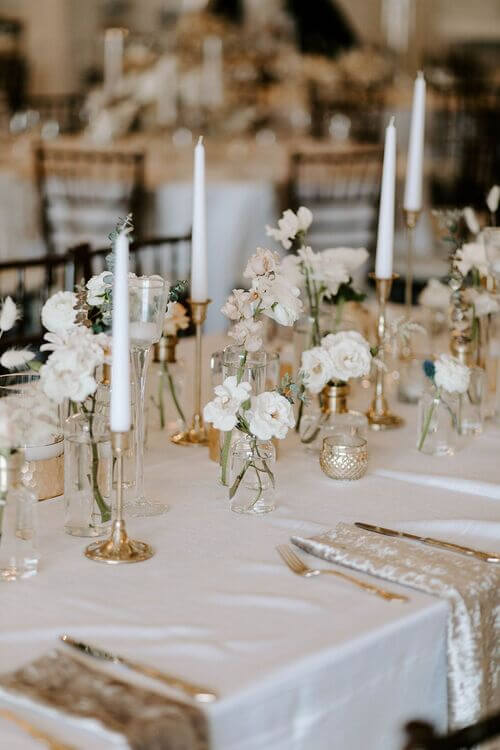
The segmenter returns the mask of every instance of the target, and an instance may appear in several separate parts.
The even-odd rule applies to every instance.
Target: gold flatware
[[[288,545],[279,545],[276,549],[287,566],[296,574],[307,578],[322,575],[333,575],[349,582],[370,593],[378,596],[386,600],[391,600],[408,601],[408,597],[404,595],[391,592],[357,578],[349,574],[337,570],[329,569],[315,569],[308,567]]]
[[[403,538],[419,542],[446,550],[456,552],[470,557],[474,557],[488,563],[500,563],[500,554],[494,553],[490,553],[454,543],[448,542],[430,537],[417,535],[406,532],[390,529],[383,527],[362,522],[355,522],[355,526],[362,529],[387,536]]]
[[[61,742],[42,730],[36,727],[35,725],[11,711],[6,709],[0,709],[0,717],[10,721],[18,726],[33,738],[42,741],[51,750],[76,750],[75,746],[71,746]]]
[[[75,640],[66,634],[60,635],[60,640],[79,651],[94,658],[110,662],[124,666],[143,675],[162,682],[170,687],[181,691],[193,698],[197,701],[203,703],[209,703],[215,701],[218,696],[214,691],[189,682],[183,679],[160,671],[153,667],[135,662],[126,658]]]

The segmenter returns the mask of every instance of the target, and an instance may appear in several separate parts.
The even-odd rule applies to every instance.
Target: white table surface
[[[354,483],[337,483],[322,475],[315,457],[305,453],[293,434],[282,447],[277,465],[278,508],[266,517],[246,517],[230,513],[225,490],[217,484],[217,466],[209,461],[206,449],[172,446],[163,434],[150,431],[145,484],[151,495],[170,504],[170,512],[154,519],[129,519],[129,532],[153,544],[157,552],[150,561],[132,566],[110,567],[87,561],[81,553],[87,541],[64,535],[62,500],[45,501],[40,508],[42,562],[36,579],[2,587],[0,613],[0,662],[2,671],[15,668],[54,647],[63,632],[216,688],[222,700],[208,708],[214,750],[363,750],[398,750],[402,745],[402,725],[411,718],[425,718],[444,728],[446,721],[446,603],[410,589],[410,603],[385,602],[336,579],[301,579],[286,570],[274,548],[294,534],[309,534],[333,527],[338,521],[371,520],[388,525],[395,521],[469,519],[500,522],[496,463],[500,434],[493,426],[453,459],[421,457],[414,447],[415,407],[393,403],[407,420],[407,426],[396,432],[370,435],[370,466],[366,477]],[[115,748],[109,736],[83,733],[66,720],[36,716],[36,721],[79,748]],[[42,747],[15,727],[0,718],[0,746],[10,750]],[[493,489],[478,495],[471,489],[453,489],[455,477],[480,479]],[[424,484],[427,477],[444,477],[450,489]],[[413,472],[414,479],[383,476],[384,472]],[[206,341],[206,354],[215,348],[217,340]],[[180,344],[189,358],[192,341]]]

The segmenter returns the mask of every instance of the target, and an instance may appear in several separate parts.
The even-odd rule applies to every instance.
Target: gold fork
[[[49,750],[76,750],[75,747],[61,742],[41,729],[38,729],[35,725],[11,711],[6,709],[0,709],[0,717],[9,720],[17,725],[32,737],[45,743]]]
[[[369,583],[349,574],[333,569],[315,569],[308,567],[288,545],[279,545],[276,549],[287,566],[296,574],[307,578],[322,575],[333,575],[349,582],[370,593],[378,596],[386,600],[391,600],[408,601],[408,597],[405,595],[394,593]]]

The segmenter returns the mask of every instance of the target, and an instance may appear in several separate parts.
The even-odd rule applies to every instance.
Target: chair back
[[[481,748],[485,742],[490,747],[489,741],[500,736],[500,713],[496,713],[474,724],[448,734],[444,736],[438,736],[432,726],[426,722],[416,721],[411,722],[406,726],[407,740],[403,750],[461,750],[471,748]]]
[[[90,150],[83,147],[73,148],[54,144],[53,146],[39,145],[35,148],[35,168],[40,200],[42,233],[49,253],[63,254],[67,247],[87,242],[93,247],[98,247],[102,240],[116,223],[118,217],[123,217],[132,211],[136,228],[140,225],[142,195],[144,180],[144,157],[142,153],[112,149]]]
[[[30,95],[25,102],[25,108],[36,111],[39,116],[39,121],[41,126],[50,122],[57,123],[58,129],[58,134],[69,134],[79,132],[82,128],[83,123],[82,116],[82,110],[84,102],[84,96],[81,94],[54,94],[52,95]]]
[[[313,212],[314,222],[308,234],[308,241],[315,250],[340,246],[373,248],[375,243],[377,206],[379,197],[383,155],[381,146],[363,145],[354,146],[339,150],[314,149],[292,153],[291,160],[290,205],[295,208],[305,204]]]

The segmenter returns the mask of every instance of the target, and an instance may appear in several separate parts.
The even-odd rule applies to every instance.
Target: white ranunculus
[[[419,304],[425,307],[435,309],[445,309],[449,306],[451,290],[448,285],[444,284],[437,279],[430,279],[425,287],[420,294],[418,300]]]
[[[300,298],[300,289],[292,285],[282,274],[278,274],[270,278],[264,277],[260,277],[254,280],[253,289],[259,297],[262,311],[268,317],[285,326],[292,326],[301,315],[303,307]]]
[[[498,209],[500,198],[500,185],[493,185],[489,191],[486,200],[487,205],[490,213],[495,214]]]
[[[330,256],[321,256],[321,270],[318,275],[318,279],[323,282],[326,288],[326,294],[333,295],[333,296],[337,294],[341,284],[347,284],[350,279],[350,273],[343,264],[338,263],[335,259]]]
[[[0,363],[5,369],[10,370],[24,369],[28,363],[35,358],[35,353],[27,349],[17,349],[13,348],[4,352],[0,358]]]
[[[249,383],[245,382],[237,384],[237,377],[230,376],[220,385],[215,388],[215,392],[216,398],[210,402],[206,404],[203,415],[206,422],[212,423],[216,429],[223,431],[228,431],[233,429],[236,425],[238,418],[237,414],[240,406],[250,398],[251,387]]]
[[[435,361],[435,373],[434,380],[437,387],[442,388],[450,393],[465,393],[468,389],[470,381],[470,372],[469,368],[461,363],[456,359],[447,354],[441,354],[439,358]]]
[[[456,265],[460,272],[465,276],[472,268],[476,268],[482,275],[487,275],[488,271],[488,265],[485,248],[483,242],[475,242],[471,243],[466,243],[456,252]]]
[[[479,234],[480,230],[480,226],[475,212],[472,207],[467,207],[463,209],[463,216],[468,229],[471,233],[475,235]]]
[[[2,305],[0,313],[0,332],[4,332],[11,329],[16,321],[21,316],[14,302],[10,296],[7,296]]]
[[[290,209],[286,210],[278,222],[278,229],[266,226],[266,234],[282,244],[285,249],[290,249],[293,240],[299,232],[305,233],[309,227],[312,221],[312,214],[308,208],[301,206],[296,214]]]
[[[238,321],[242,319],[248,319],[253,317],[256,299],[254,294],[253,296],[251,292],[240,289],[234,289],[232,293],[228,298],[221,310],[222,313],[231,320]]]
[[[246,416],[251,433],[260,440],[269,440],[274,437],[281,439],[285,438],[289,428],[295,426],[295,421],[292,404],[283,396],[276,392],[264,392],[256,396],[253,396],[251,400],[251,408],[246,412]]]
[[[189,326],[189,318],[187,314],[186,309],[182,303],[176,302],[171,302],[168,306],[164,321],[164,325],[163,332],[165,336],[176,336],[179,330],[186,330]]]
[[[301,371],[303,374],[305,384],[310,393],[315,394],[320,393],[323,388],[333,378],[332,360],[327,350],[321,346],[317,346],[302,352],[301,363]]]
[[[258,247],[256,253],[252,255],[248,262],[244,272],[244,278],[253,278],[271,273],[276,273],[279,268],[279,256],[277,253],[264,248]]]
[[[258,351],[263,346],[263,331],[264,327],[262,321],[255,321],[251,319],[244,319],[235,325],[228,332],[228,336],[234,339],[235,343],[243,347],[250,352]]]
[[[280,266],[280,273],[294,286],[300,287],[303,286],[305,278],[301,268],[301,260],[299,256],[294,254],[288,254],[282,260]]]
[[[87,303],[91,306],[101,306],[104,300],[105,292],[111,289],[111,283],[109,283],[110,274],[109,271],[105,271],[100,274],[92,277],[86,284],[87,292]],[[108,278],[108,282],[104,280]]]
[[[479,291],[473,288],[468,288],[466,291],[466,297],[467,301],[474,305],[475,317],[482,317],[486,315],[495,313],[500,310],[500,306],[497,297],[486,291]]]
[[[247,382],[238,383],[236,376],[228,376],[221,385],[216,386],[214,390],[217,397],[219,397],[227,401],[231,400],[237,403],[238,407],[246,401],[248,400],[251,392],[251,385]]]
[[[345,382],[352,378],[362,377],[369,374],[372,362],[372,358],[369,344],[358,331],[342,331],[335,334],[330,334],[323,338],[321,345],[328,353],[332,364],[332,379]]]
[[[77,313],[75,309],[77,302],[77,298],[75,293],[68,291],[60,291],[51,296],[43,306],[41,314],[42,323],[47,330],[60,336],[76,326],[75,320]]]
[[[321,254],[323,259],[335,262],[339,265],[344,267],[350,276],[368,260],[369,254],[365,248],[357,248],[339,247],[326,249]]]

